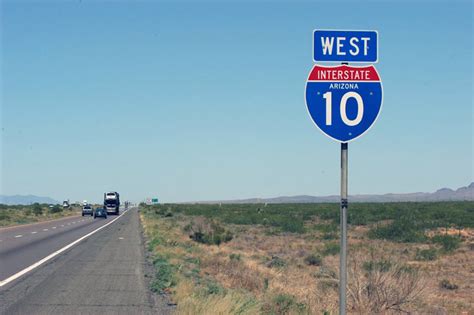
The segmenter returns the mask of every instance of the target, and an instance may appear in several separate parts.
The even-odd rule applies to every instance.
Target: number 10
[[[352,91],[344,94],[342,97],[340,104],[340,112],[341,118],[344,123],[349,126],[354,126],[358,125],[361,121],[363,116],[364,110],[364,106],[363,101],[361,97],[358,93]],[[323,94],[323,97],[326,101],[326,125],[332,125],[332,92],[327,92]],[[357,101],[357,114],[356,118],[352,120],[347,117],[347,113],[346,106],[348,99],[352,97]]]

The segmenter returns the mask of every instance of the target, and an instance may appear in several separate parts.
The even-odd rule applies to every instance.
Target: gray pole
[[[340,228],[341,232],[340,245],[340,272],[339,295],[339,315],[346,315],[346,296],[347,274],[347,260],[346,256],[347,252],[347,219],[348,197],[348,143],[341,143],[341,197],[340,220]]]

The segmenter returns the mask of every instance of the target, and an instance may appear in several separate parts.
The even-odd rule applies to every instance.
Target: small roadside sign
[[[378,62],[378,35],[377,31],[340,30],[315,30],[313,34],[313,58],[315,62],[349,62],[372,63]]]

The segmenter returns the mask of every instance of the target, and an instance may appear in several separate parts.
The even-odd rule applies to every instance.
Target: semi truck
[[[117,192],[107,192],[105,193],[104,194],[104,207],[108,215],[109,214],[113,214],[117,215],[119,214],[120,202],[119,193]]]

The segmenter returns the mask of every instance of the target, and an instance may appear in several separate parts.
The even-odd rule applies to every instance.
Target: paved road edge
[[[130,210],[127,210],[114,219],[108,223],[85,235],[56,251],[50,254],[42,259],[11,276],[5,279],[0,281],[0,288],[17,279],[40,266],[48,261],[64,252],[80,242],[85,239],[89,237],[99,231],[110,225],[119,219]]]

